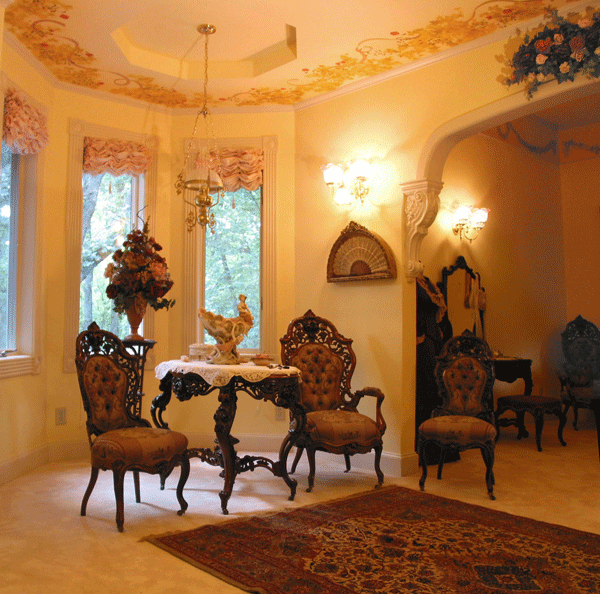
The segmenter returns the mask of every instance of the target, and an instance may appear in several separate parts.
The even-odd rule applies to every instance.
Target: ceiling
[[[209,75],[208,91],[210,108],[271,110],[292,108],[331,93],[351,89],[374,78],[391,75],[422,59],[444,56],[477,43],[515,34],[515,26],[539,22],[547,7],[560,8],[574,4],[575,0],[360,0],[106,0],[13,0],[4,13],[7,42],[45,74],[60,84],[84,88],[89,92],[106,93],[170,109],[202,107],[205,37],[196,30],[204,22],[216,26],[216,32],[208,37]]]

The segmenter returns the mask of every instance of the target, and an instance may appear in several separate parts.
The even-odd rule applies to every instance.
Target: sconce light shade
[[[354,202],[360,201],[362,204],[369,191],[368,180],[371,174],[371,163],[365,159],[358,159],[346,164],[336,164],[330,163],[321,167],[324,177],[324,181],[331,189],[334,202],[339,205],[350,205]]]
[[[461,241],[464,236],[471,243],[478,235],[485,225],[488,219],[489,209],[485,208],[476,208],[466,205],[459,205],[454,212],[454,217],[453,234],[458,235]]]
[[[324,176],[324,180],[327,185],[335,188],[339,187],[343,184],[344,176],[344,169],[341,165],[330,163],[326,165],[321,167]]]
[[[348,167],[347,174],[350,180],[359,179],[366,180],[370,177],[372,168],[371,163],[365,159],[358,159],[349,163]]]
[[[471,226],[479,230],[483,229],[488,219],[489,209],[485,208],[480,208],[474,210],[471,216],[470,221]]]

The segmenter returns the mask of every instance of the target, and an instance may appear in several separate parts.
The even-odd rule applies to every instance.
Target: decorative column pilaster
[[[406,229],[405,258],[405,273],[409,278],[418,276],[423,272],[424,266],[419,259],[420,246],[423,238],[427,235],[428,229],[436,218],[439,207],[439,194],[443,186],[443,182],[424,179],[403,183],[401,186],[405,199]]]

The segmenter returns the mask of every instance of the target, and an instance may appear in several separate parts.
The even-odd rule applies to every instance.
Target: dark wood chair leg
[[[83,498],[81,505],[80,515],[85,517],[86,511],[87,503],[96,483],[99,473],[99,469],[95,467],[91,467],[91,473],[90,480]]]
[[[578,411],[579,407],[575,404],[573,407],[574,415],[573,427],[577,432],[578,428]]]
[[[124,505],[123,488],[125,471],[120,469],[113,469],[113,476],[114,488],[116,503],[116,520],[118,531],[122,533],[124,524]]]
[[[426,460],[425,449],[425,444],[421,442],[418,445],[418,454],[420,462],[422,469],[422,474],[420,479],[419,484],[421,491],[424,491],[425,482],[427,477],[428,471]]]
[[[567,445],[563,437],[563,430],[567,422],[567,416],[565,411],[563,411],[561,406],[560,410],[555,410],[554,413],[559,418],[558,437],[559,440],[562,445],[565,446]]]
[[[309,470],[308,483],[309,485],[306,492],[311,492],[313,488],[314,484],[315,470],[316,465],[315,460],[315,450],[312,448],[306,448],[306,451],[309,462]]]
[[[443,468],[444,465],[446,452],[446,448],[442,447],[441,448],[439,462],[437,474],[437,479],[441,481]]]
[[[516,413],[518,433],[517,438],[518,440],[522,438],[528,438],[529,434],[525,426],[525,411],[520,411]]]
[[[296,455],[295,455],[290,472],[290,474],[294,474],[298,463],[301,457],[304,450],[304,448],[302,447],[297,447]]]
[[[188,505],[187,501],[183,498],[183,490],[190,473],[190,462],[188,457],[184,455],[180,462],[180,478],[177,487],[176,493],[181,509],[176,513],[179,515],[183,515],[187,509]]]
[[[136,503],[140,503],[141,501],[140,486],[139,471],[137,470],[133,470],[133,474],[134,482],[135,493]]]
[[[535,422],[535,438],[538,451],[540,452],[542,451],[541,438],[544,425],[544,412],[541,410],[534,410],[532,414],[533,414]]]
[[[346,473],[350,471],[351,469],[351,464],[350,455],[348,454],[344,454],[345,463],[346,465],[346,469],[345,471]]]
[[[382,446],[374,447],[375,453],[375,471],[378,478],[378,483],[375,488],[381,487],[384,481],[384,476],[380,468],[380,463],[382,452]]]
[[[493,487],[495,483],[495,478],[493,472],[493,467],[495,456],[494,448],[492,444],[491,446],[483,447],[481,449],[482,457],[484,461],[486,468],[486,483],[488,494],[491,500],[495,500],[495,496],[493,492]]]

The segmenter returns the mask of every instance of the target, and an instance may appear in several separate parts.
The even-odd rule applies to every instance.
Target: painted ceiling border
[[[291,105],[276,105],[210,107],[211,114],[266,113],[282,113],[299,111],[372,86],[443,61],[506,39],[523,31],[534,29],[542,25],[545,19],[539,16],[532,19],[503,28],[483,37],[408,63],[379,74],[344,85],[334,90]],[[113,94],[109,92],[90,89],[61,81],[29,52],[16,38],[13,34],[4,30],[4,41],[40,75],[52,84],[54,88],[99,99],[128,105],[170,115],[191,115],[198,113],[198,108],[171,108]],[[596,7],[599,3],[583,1],[563,6],[557,13],[562,16],[583,11],[592,6]],[[0,8],[5,0],[0,0]]]

